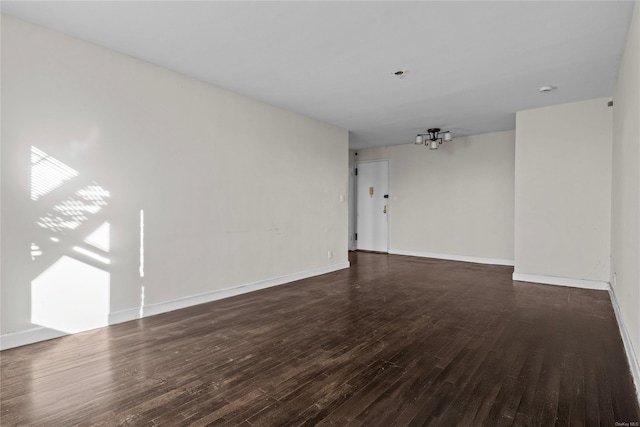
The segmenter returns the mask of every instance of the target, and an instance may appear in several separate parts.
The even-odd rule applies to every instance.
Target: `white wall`
[[[614,94],[613,137],[613,184],[612,188],[611,267],[611,282],[630,341],[637,357],[640,346],[640,264],[640,76],[640,5],[636,3],[624,53]],[[637,385],[640,386],[640,366],[633,366]]]
[[[388,159],[390,163],[390,205],[389,212],[390,252],[414,252],[437,255],[488,258],[504,261],[513,259],[514,153],[515,139],[513,130],[459,138],[444,144],[437,150],[430,150],[423,146],[411,144],[358,151],[357,161]]]
[[[518,112],[516,120],[515,217],[515,273],[607,282],[609,278],[611,181],[611,139],[612,109],[607,106],[608,98],[597,99]]]
[[[141,290],[144,285],[144,305],[152,305],[282,276],[346,267],[347,261],[347,204],[339,199],[348,192],[348,132],[221,89],[11,17],[2,18],[2,334],[19,332],[40,326],[31,322],[31,282],[64,254],[110,273],[110,313],[137,310],[141,303]],[[80,181],[96,182],[111,192],[106,208],[91,217],[74,233],[69,231],[54,245],[48,238],[55,234],[36,225],[36,220],[74,192],[69,189]],[[35,146],[79,172],[79,176],[36,202],[30,199],[30,146]],[[110,266],[84,258],[72,251],[96,225],[106,220],[111,224]],[[139,277],[139,215],[142,208],[145,216],[145,277]],[[29,247],[37,240],[45,254],[32,261]],[[333,259],[328,259],[328,250],[333,251]]]

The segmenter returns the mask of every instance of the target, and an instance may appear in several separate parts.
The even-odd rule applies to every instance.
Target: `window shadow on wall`
[[[33,240],[31,244],[31,257],[37,272],[31,283],[31,323],[68,333],[74,333],[108,325],[110,308],[110,224],[107,220],[107,206],[111,194],[106,188],[82,176],[74,169],[36,147],[31,146],[31,200],[34,205]]]

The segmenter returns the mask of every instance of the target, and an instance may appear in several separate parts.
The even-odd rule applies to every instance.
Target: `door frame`
[[[355,234],[357,230],[357,185],[355,171],[358,164],[354,163],[349,165],[349,201],[348,212],[349,210],[348,219],[348,250],[353,251],[357,250],[357,246],[355,238]]]

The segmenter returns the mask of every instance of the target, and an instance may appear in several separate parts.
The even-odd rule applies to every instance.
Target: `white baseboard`
[[[497,265],[514,266],[514,260],[510,259],[491,258],[485,257],[479,257],[456,255],[434,253],[402,250],[394,250],[389,250],[389,254],[412,256],[429,258],[449,260],[466,262],[484,264]]]
[[[307,278],[340,270],[350,266],[349,261],[337,264],[269,279],[218,290],[197,295],[182,298],[165,302],[147,305],[142,308],[142,317],[147,317],[192,306],[235,296],[254,291],[280,285]],[[139,308],[126,310],[112,313],[110,316],[110,324],[114,324],[136,319],[141,317]]]
[[[14,333],[10,333],[0,336],[0,350],[2,350],[17,347],[61,337],[69,334],[68,333],[43,327],[38,327],[28,330]]]
[[[133,320],[138,319],[145,316],[140,316],[141,311],[139,307],[136,308],[118,311],[109,313],[108,318],[108,324],[111,325],[122,323]]]
[[[625,351],[636,390],[636,398],[640,405],[640,365],[635,352],[628,332],[623,320],[619,305],[613,289],[609,289],[609,293],[611,301],[618,324]]]
[[[579,288],[599,290],[610,290],[610,286],[608,282],[589,280],[540,275],[518,273],[514,272],[511,278],[515,281],[520,281],[544,284]]]
[[[109,318],[109,325],[120,323],[184,308],[200,304],[235,296],[254,291],[284,284],[344,269],[349,267],[351,263],[345,262],[259,281],[178,299],[160,303],[143,306],[141,311],[139,307],[110,313]],[[0,337],[0,350],[2,350],[34,343],[67,335],[67,333],[42,327],[38,327],[27,331],[5,334]]]

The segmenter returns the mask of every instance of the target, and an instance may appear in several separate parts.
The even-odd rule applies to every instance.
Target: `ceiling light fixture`
[[[554,90],[555,88],[555,87],[548,85],[547,86],[543,86],[539,88],[539,92],[544,93],[548,93]]]
[[[437,149],[439,145],[443,143],[443,141],[448,142],[452,140],[452,136],[450,131],[443,131],[439,128],[431,128],[427,130],[427,133],[419,133],[416,137],[415,144],[428,146],[432,150]]]

